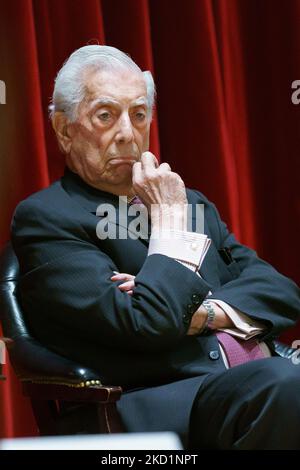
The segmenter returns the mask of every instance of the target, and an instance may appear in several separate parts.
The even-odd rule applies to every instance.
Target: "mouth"
[[[123,156],[121,157],[113,157],[110,161],[111,164],[115,165],[119,165],[123,164],[128,165],[132,165],[139,160],[135,157],[131,156]]]

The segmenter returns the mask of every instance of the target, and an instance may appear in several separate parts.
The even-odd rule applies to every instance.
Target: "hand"
[[[172,171],[168,163],[162,163],[160,166],[155,156],[149,152],[144,152],[141,157],[141,160],[133,165],[133,189],[151,213],[151,218],[152,228],[174,228],[186,230],[186,221],[187,201],[185,187],[184,183],[180,176]]]
[[[125,273],[119,273],[115,271],[113,272],[115,273],[111,278],[111,280],[115,282],[116,281],[124,280],[125,282],[119,285],[118,287],[121,291],[126,292],[130,295],[132,295],[135,284],[134,282],[135,276]]]
[[[207,316],[207,312],[205,308],[202,304],[194,314],[191,321],[187,334],[188,335],[197,335],[202,329],[206,322]],[[215,312],[215,317],[213,323],[210,327],[214,330],[217,330],[221,328],[229,328],[234,327],[233,321],[231,319],[225,312],[223,309],[213,302],[210,302],[213,304]]]

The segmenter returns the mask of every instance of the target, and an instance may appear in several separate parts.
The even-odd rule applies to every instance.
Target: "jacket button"
[[[219,359],[220,355],[218,351],[217,350],[213,350],[209,352],[209,356],[211,360],[215,360]]]
[[[200,296],[197,294],[193,294],[192,297],[192,301],[194,305],[199,305],[200,303]]]
[[[191,315],[193,314],[195,310],[195,306],[191,304],[190,303],[187,307],[187,312]]]
[[[190,323],[190,315],[189,315],[185,313],[184,315],[183,313],[183,323],[186,324]]]

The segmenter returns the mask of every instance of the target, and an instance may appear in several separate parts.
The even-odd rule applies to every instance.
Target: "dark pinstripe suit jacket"
[[[255,252],[237,242],[221,220],[215,207],[199,191],[187,190],[189,204],[205,204],[205,231],[212,242],[201,269],[203,279],[174,260],[162,255],[147,256],[148,240],[134,239],[98,240],[96,233],[97,218],[96,209],[100,203],[109,202],[118,207],[118,197],[90,187],[71,171],[66,170],[65,175],[48,188],[32,195],[18,205],[12,223],[12,242],[20,263],[21,275],[19,295],[32,332],[42,343],[57,352],[98,370],[104,384],[122,385],[127,392],[119,405],[130,430],[173,429],[177,431],[186,430],[189,412],[195,394],[202,381],[207,375],[224,369],[217,341],[214,335],[187,338],[186,333],[191,316],[211,289],[215,297],[239,309],[255,319],[265,322],[268,328],[263,339],[274,338],[285,329],[293,325],[298,318],[300,309],[299,291],[296,285],[258,257]],[[120,291],[110,278],[114,270],[134,274],[136,287],[132,297]],[[225,247],[230,248],[233,259],[228,265],[217,251]]]

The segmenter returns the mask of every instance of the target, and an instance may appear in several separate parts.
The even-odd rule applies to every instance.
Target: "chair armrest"
[[[20,336],[7,343],[8,354],[15,372],[22,382],[31,382],[49,384],[63,385],[75,387],[83,387],[91,385],[101,385],[101,380],[99,373],[58,354],[42,345],[34,339],[27,336]]]
[[[24,395],[35,400],[58,400],[76,402],[83,402],[94,403],[111,404],[116,402],[120,399],[122,392],[121,387],[113,386],[108,386],[92,385],[78,388],[67,385],[47,384],[42,384],[31,382],[23,382],[22,385]]]
[[[92,385],[81,387],[73,387],[69,385],[41,384],[30,382],[23,382],[22,386],[24,395],[30,398],[33,410],[38,426],[41,435],[73,434],[80,433],[120,433],[126,431],[116,405],[116,402],[120,399],[122,391],[120,387]]]

